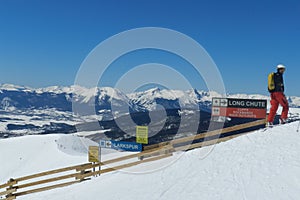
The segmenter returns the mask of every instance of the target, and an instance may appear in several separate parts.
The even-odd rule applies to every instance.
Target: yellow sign
[[[148,144],[148,126],[137,126],[136,129],[136,142],[139,143],[144,144]]]
[[[100,162],[99,159],[99,147],[97,146],[89,146],[89,154],[88,152],[89,158],[89,162]]]

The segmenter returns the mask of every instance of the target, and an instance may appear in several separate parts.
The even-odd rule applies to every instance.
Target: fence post
[[[90,178],[83,176],[88,173],[93,172],[92,170],[88,170],[84,169],[84,166],[82,166],[78,168],[77,167],[76,172],[80,172],[77,174],[79,175],[75,177],[75,179],[80,181],[81,182],[86,181],[84,180],[89,180]]]
[[[13,185],[17,184],[17,181],[12,178],[10,179],[9,179],[7,183],[12,185],[9,185],[11,186],[8,186],[6,190],[8,191],[12,191],[10,193],[6,195],[6,200],[13,200],[17,198],[15,197],[17,196],[13,195],[14,189],[18,189],[17,188],[13,186]]]
[[[79,175],[75,177],[75,179],[80,181],[80,182],[84,181],[83,175],[85,174],[85,170],[83,169],[76,169],[77,172],[79,172]]]

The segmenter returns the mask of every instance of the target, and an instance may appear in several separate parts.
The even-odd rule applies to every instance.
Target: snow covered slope
[[[170,200],[193,200],[198,199],[213,200],[268,199],[277,200],[283,199],[292,200],[299,199],[300,193],[300,133],[296,132],[298,121],[290,124],[275,127],[264,132],[259,131],[216,145],[208,156],[201,158],[202,153],[206,148],[191,151],[175,155],[178,159],[175,163],[161,170],[157,170],[153,172],[136,174],[127,172],[118,172],[105,174],[86,182],[68,187],[22,197],[18,199],[38,200],[42,199],[53,200],[85,199],[90,200],[97,199],[114,200],[118,199],[125,200],[137,199],[142,200],[153,200],[157,199]],[[1,183],[11,177],[16,177],[40,171],[81,163],[87,161],[80,143],[74,136],[46,135],[48,136],[27,136],[0,140],[0,152],[1,174],[0,179]],[[168,158],[163,160],[137,166],[130,168],[131,172],[152,170],[153,165],[162,165],[172,160]]]
[[[5,139],[0,140],[0,160],[1,166],[0,181],[1,183],[10,178],[14,177],[18,177],[34,173],[41,171],[50,170],[55,168],[78,164],[86,162],[85,155],[84,157],[79,153],[75,156],[71,156],[61,151],[64,147],[62,147],[69,143],[74,141],[74,136],[68,135],[69,136],[59,135],[51,135],[39,136],[28,136]],[[64,142],[64,143],[61,147],[59,141],[60,139],[61,141],[64,137],[68,137],[68,142]]]

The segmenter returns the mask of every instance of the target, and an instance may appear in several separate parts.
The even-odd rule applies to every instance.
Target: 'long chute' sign
[[[232,117],[233,118],[247,118],[262,119],[266,118],[267,104],[267,100],[249,99],[224,98],[213,98],[212,101],[212,116]]]

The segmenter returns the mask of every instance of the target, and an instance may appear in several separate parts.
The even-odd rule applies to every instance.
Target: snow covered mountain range
[[[96,130],[91,123],[96,122],[102,122],[103,129],[106,130],[116,126],[114,119],[130,114],[135,113],[135,118],[143,122],[148,121],[148,116],[147,112],[152,111],[154,112],[160,109],[170,110],[169,114],[176,117],[171,119],[170,126],[174,126],[175,121],[180,121],[179,110],[184,108],[192,112],[199,109],[203,112],[210,113],[212,97],[219,97],[223,96],[215,92],[211,92],[195,90],[182,91],[176,90],[170,90],[155,88],[145,91],[125,94],[117,89],[107,87],[99,88],[86,88],[78,86],[62,87],[56,86],[36,89],[8,84],[0,85],[0,138],[7,134],[30,134],[53,133],[72,133],[78,131],[73,125],[86,124],[81,130],[92,131]],[[266,96],[260,95],[233,94],[226,97],[258,99],[270,99]],[[79,114],[73,111],[72,104],[77,106],[86,105],[91,108],[92,113],[83,111]],[[300,107],[300,97],[288,97],[291,107]],[[113,112],[112,105],[114,106]]]
[[[34,89],[27,87],[18,86],[8,84],[0,85],[0,109],[7,111],[30,109],[46,109],[50,108],[62,111],[72,111],[72,101],[81,104],[88,104],[97,108],[95,109],[101,113],[101,110],[110,109],[112,103],[115,107],[127,105],[134,111],[154,110],[157,109],[157,104],[163,105],[167,109],[177,109],[181,107],[188,108],[195,104],[199,104],[201,109],[209,108],[212,97],[220,97],[221,95],[215,92],[211,92],[194,90],[183,91],[175,90],[162,90],[158,88],[154,88],[146,91],[129,94],[125,94],[117,89],[107,87],[101,88],[86,88],[78,86],[62,87],[56,86],[45,88]],[[269,96],[259,95],[233,94],[227,94],[227,97],[259,99],[269,99]],[[291,107],[300,107],[300,97],[288,97]]]

